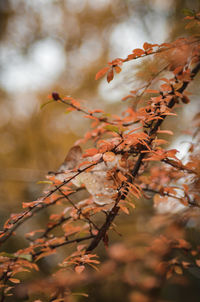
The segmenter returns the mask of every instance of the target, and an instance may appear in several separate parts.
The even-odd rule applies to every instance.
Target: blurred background
[[[36,199],[42,191],[42,185],[37,184],[37,180],[43,180],[49,170],[56,170],[75,141],[86,132],[90,124],[82,115],[75,112],[66,115],[64,106],[60,104],[51,104],[40,109],[41,104],[47,102],[52,91],[56,91],[63,96],[71,95],[82,100],[83,104],[91,109],[98,108],[114,113],[118,113],[127,105],[120,100],[142,81],[137,76],[145,66],[131,63],[124,67],[122,73],[116,76],[114,81],[108,84],[104,78],[98,81],[94,80],[96,72],[105,66],[107,62],[118,57],[126,57],[133,49],[142,47],[144,42],[160,43],[172,40],[185,34],[184,28],[186,23],[183,19],[182,9],[186,8],[199,10],[200,0],[53,0],[49,1],[41,0],[0,0],[0,144],[0,202],[1,206],[0,221],[0,227],[11,212],[20,211],[22,201],[30,201]],[[171,143],[175,147],[189,137],[181,136],[181,130],[189,123],[198,106],[198,101],[194,101],[194,105],[190,105],[190,115],[182,109],[178,122],[170,124],[176,134],[175,140]],[[195,99],[196,90],[193,86],[193,94]]]

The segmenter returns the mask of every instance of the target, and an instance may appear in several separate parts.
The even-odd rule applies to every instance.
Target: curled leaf
[[[113,68],[111,68],[107,75],[107,81],[108,83],[113,80],[114,76]]]
[[[117,65],[116,67],[115,65],[115,69],[116,73],[120,73],[121,72],[121,68]]]
[[[103,154],[103,160],[107,162],[109,161],[113,161],[115,158],[115,154],[112,152],[107,152]]]

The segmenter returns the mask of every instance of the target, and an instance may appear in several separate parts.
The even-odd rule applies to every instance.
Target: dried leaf
[[[122,182],[127,180],[127,177],[123,175],[121,171],[119,171],[117,175],[118,175],[118,177]]]
[[[147,88],[146,93],[150,93],[154,94],[155,93],[159,93],[159,90],[149,89],[148,90]]]
[[[145,54],[145,51],[142,49],[138,48],[133,50],[133,54],[137,56],[138,57],[139,57]]]
[[[118,65],[114,67],[116,72],[116,73],[120,73],[121,71],[121,69]]]
[[[84,265],[79,265],[75,267],[75,271],[76,273],[80,274],[84,271],[85,267]]]
[[[152,49],[152,44],[150,44],[146,42],[143,44],[143,49],[146,51],[150,49]]]
[[[108,83],[113,80],[114,76],[113,68],[111,68],[107,75],[107,81]]]
[[[120,202],[119,204],[118,204],[120,208],[125,214],[129,215],[129,211],[127,207],[122,205]]]
[[[20,280],[19,279],[11,278],[10,277],[9,281],[16,284],[20,283]]]
[[[115,154],[112,152],[107,152],[103,154],[103,159],[105,162],[109,162],[114,160],[115,158]]]
[[[195,261],[198,267],[200,267],[200,259],[196,259],[196,261]]]
[[[173,132],[169,130],[158,130],[157,133],[166,134],[173,135]]]
[[[188,104],[190,101],[190,99],[185,95],[183,95],[181,99],[181,100],[184,104]]]
[[[106,74],[110,67],[105,67],[102,69],[96,74],[95,79],[96,80],[97,80],[102,77]]]
[[[177,265],[174,266],[174,272],[175,270],[176,274],[182,275],[183,273],[183,271],[181,267]]]

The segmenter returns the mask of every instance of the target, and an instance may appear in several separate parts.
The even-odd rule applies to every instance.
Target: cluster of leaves
[[[114,72],[120,73],[123,63],[148,56],[172,58],[164,70],[165,76],[158,75],[154,82],[154,88],[150,87],[153,81],[144,87],[142,93],[145,98],[144,104],[137,103],[137,108],[133,108],[134,97],[138,95],[138,91],[132,91],[124,100],[129,99],[133,100],[121,115],[107,115],[103,110],[89,110],[83,106],[81,102],[71,97],[62,97],[56,92],[52,92],[51,101],[64,104],[67,108],[67,112],[75,111],[92,120],[91,129],[70,151],[61,169],[57,172],[48,174],[46,182],[50,185],[41,197],[35,201],[23,203],[24,212],[11,215],[0,234],[0,244],[5,243],[9,238],[14,236],[19,226],[36,215],[44,209],[58,205],[62,211],[50,215],[49,220],[43,229],[35,230],[25,235],[29,246],[12,253],[0,253],[1,288],[2,292],[1,302],[5,301],[6,297],[13,294],[13,290],[17,290],[14,283],[20,283],[20,273],[39,269],[37,262],[41,259],[56,253],[60,247],[71,245],[68,255],[61,260],[57,272],[47,280],[43,280],[26,285],[30,294],[36,291],[46,291],[50,301],[68,301],[76,284],[90,283],[103,277],[111,271],[120,262],[134,266],[135,261],[142,261],[144,254],[134,253],[126,247],[119,247],[110,249],[110,256],[116,264],[101,271],[91,271],[85,268],[89,266],[96,269],[99,262],[98,257],[93,251],[102,241],[107,248],[109,244],[109,230],[115,230],[114,219],[122,212],[129,214],[130,210],[135,208],[135,201],[143,197],[148,199],[153,193],[156,206],[171,199],[182,205],[187,209],[195,209],[200,207],[200,201],[198,189],[200,172],[199,167],[200,159],[195,153],[195,146],[191,147],[191,155],[186,164],[176,157],[177,150],[167,150],[162,146],[168,142],[159,136],[164,134],[173,135],[172,131],[160,129],[166,117],[176,115],[174,109],[190,102],[186,89],[198,73],[200,69],[200,40],[198,36],[181,38],[171,43],[155,44],[144,43],[143,49],[136,49],[124,59],[117,58],[97,73],[96,80],[107,74],[107,81],[110,82],[114,76]],[[149,255],[146,259],[152,258],[152,253],[158,257],[151,265],[151,269],[157,267],[156,276],[141,286],[147,290],[159,287],[165,277],[170,278],[173,273],[182,274],[183,270],[193,265],[200,266],[199,249],[194,250],[185,239],[173,236],[169,239],[164,235],[154,240],[149,236]],[[180,250],[190,254],[193,258],[193,264],[175,257],[166,260],[173,250]],[[80,150],[79,145],[91,144],[92,148],[84,148],[84,152],[80,157],[76,157]],[[192,19],[192,25],[199,23],[199,13],[185,18]],[[85,197],[80,199],[80,194],[86,190],[89,194]],[[21,286],[17,292],[20,298]],[[160,163],[153,165],[152,162]]]

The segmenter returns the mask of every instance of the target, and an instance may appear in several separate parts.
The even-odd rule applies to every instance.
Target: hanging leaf
[[[129,211],[128,208],[120,203],[118,204],[120,208],[125,214],[129,215]]]
[[[114,76],[113,68],[111,68],[107,75],[107,81],[108,83],[113,80]]]
[[[187,104],[191,101],[190,100],[186,95],[183,95],[181,99],[182,102],[186,104]]]

